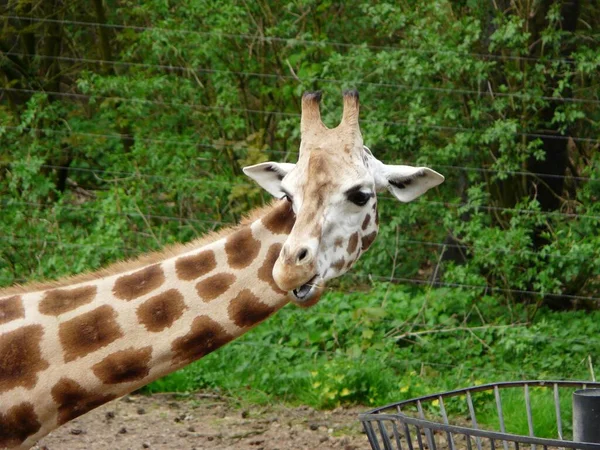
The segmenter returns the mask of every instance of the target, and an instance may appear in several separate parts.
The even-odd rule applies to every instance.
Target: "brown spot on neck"
[[[266,216],[261,219],[262,224],[271,232],[275,234],[289,234],[294,226],[295,220],[295,216],[290,202],[284,200],[269,212]]]
[[[272,314],[277,309],[261,302],[257,296],[252,293],[249,289],[244,289],[233,299],[228,307],[228,312],[231,319],[238,327],[243,328],[250,327],[262,321]]]
[[[334,246],[335,248],[342,247],[344,242],[344,239],[341,237],[337,237],[334,242]]]
[[[49,366],[48,362],[42,359],[40,344],[43,334],[43,329],[41,325],[29,325],[0,335],[0,393],[11,390],[16,387],[23,387],[27,389],[32,389],[37,384],[38,378],[38,373],[48,368]]]
[[[367,214],[364,219],[361,227],[363,231],[366,230],[370,223],[371,219],[371,215],[369,214]]]
[[[89,392],[72,379],[63,377],[55,384],[51,390],[52,397],[58,405],[58,425],[63,424],[103,404],[116,398],[116,395],[108,394],[106,395],[98,393]]]
[[[164,283],[165,279],[164,273],[159,264],[148,267],[128,275],[121,276],[117,279],[113,288],[113,293],[117,298],[129,301],[151,292],[159,287]]]
[[[340,259],[333,263],[331,267],[338,272],[340,272],[344,267],[345,263],[345,259],[343,258]]]
[[[116,384],[141,380],[149,374],[150,369],[149,364],[152,352],[152,347],[148,346],[140,349],[131,348],[113,353],[104,358],[102,361],[92,366],[92,370],[97,377],[105,384]]]
[[[4,299],[0,299],[0,324],[6,323],[16,319],[25,317],[25,313],[22,300],[20,296],[13,296]]]
[[[279,257],[281,250],[282,244],[276,243],[270,246],[262,266],[258,271],[258,275],[259,279],[268,283],[273,290],[278,294],[285,295],[286,291],[281,290],[277,285],[274,280],[273,275],[273,268],[276,262]]]
[[[216,262],[215,253],[211,250],[204,250],[197,254],[180,258],[175,263],[176,272],[179,279],[188,281],[196,279],[207,274],[215,268],[216,268]]]
[[[208,302],[215,299],[226,292],[236,280],[235,275],[227,273],[219,273],[203,280],[196,284],[196,289],[198,294],[204,301]]]
[[[140,323],[144,325],[147,330],[151,332],[158,332],[162,331],[166,328],[171,327],[175,321],[181,317],[186,307],[182,294],[175,289],[171,289],[153,297],[146,301],[138,307],[136,312]]]
[[[226,250],[228,264],[235,269],[241,269],[250,265],[257,256],[260,250],[261,243],[252,236],[252,232],[250,227],[245,227],[235,233],[228,238],[225,244],[225,252]]]
[[[377,231],[373,231],[373,232],[367,235],[362,237],[361,242],[361,251],[366,251],[371,245],[375,239],[377,235]]]
[[[172,344],[172,350],[174,354],[172,365],[179,366],[200,358],[224,345],[233,339],[233,336],[226,332],[224,328],[218,323],[207,316],[200,316],[195,318],[189,332],[185,335],[175,340]]]
[[[97,288],[96,286],[84,286],[79,288],[69,289],[57,289],[46,292],[39,305],[39,310],[42,314],[58,316],[59,315],[72,310],[82,305],[89,303],[96,296]]]
[[[83,314],[61,324],[59,328],[59,338],[63,347],[64,357],[67,362],[84,356],[108,345],[124,335],[115,319],[117,315],[114,309],[110,305],[105,305]]]
[[[35,412],[33,404],[26,402],[14,406],[7,410],[5,414],[0,414],[0,448],[11,448],[16,447],[23,443],[28,437],[36,433],[42,427]]]
[[[356,232],[351,235],[351,236],[349,240],[347,248],[347,252],[350,256],[353,254],[357,247],[359,237],[359,233],[357,232]]]

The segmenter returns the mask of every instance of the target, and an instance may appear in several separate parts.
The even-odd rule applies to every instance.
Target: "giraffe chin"
[[[313,306],[319,301],[324,289],[324,285],[320,284],[322,281],[318,275],[316,275],[306,283],[290,292],[290,296],[292,301],[299,306],[305,308]]]

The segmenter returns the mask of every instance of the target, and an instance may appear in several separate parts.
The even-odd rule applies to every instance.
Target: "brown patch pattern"
[[[216,262],[215,253],[211,250],[205,250],[195,255],[183,257],[177,260],[175,264],[176,271],[178,278],[187,281],[193,280],[207,274],[215,268],[216,268]]]
[[[233,299],[228,307],[228,312],[231,319],[237,326],[243,328],[252,326],[262,321],[272,314],[276,309],[261,302],[257,296],[252,293],[249,289],[244,289]]]
[[[218,323],[207,316],[202,315],[195,318],[189,332],[185,335],[175,340],[172,344],[172,350],[174,354],[172,365],[179,365],[182,363],[187,363],[200,358],[210,353],[232,340],[233,336],[226,332],[224,328]]]
[[[274,280],[272,274],[275,263],[279,257],[282,245],[279,243],[275,243],[270,246],[264,261],[263,264],[258,271],[258,278],[263,281],[267,282],[274,291],[279,294],[285,295],[286,291],[281,290],[277,285]]]
[[[275,207],[261,220],[263,225],[271,232],[275,234],[289,234],[294,226],[295,216],[290,202],[284,201],[282,204]]]
[[[338,272],[342,270],[344,268],[345,262],[346,262],[344,258],[342,258],[333,263],[331,267]]]
[[[366,230],[370,223],[371,218],[370,214],[367,214],[364,219],[361,227],[363,229],[361,230]]]
[[[205,301],[210,301],[215,299],[227,291],[236,280],[236,278],[233,274],[225,273],[219,273],[203,280],[196,284],[196,289],[199,296]]]
[[[348,243],[347,249],[347,253],[351,255],[352,254],[353,254],[356,249],[358,242],[359,234],[360,233],[356,232],[351,235],[351,236]]]
[[[181,317],[186,307],[182,294],[175,289],[171,289],[153,297],[146,301],[137,308],[137,314],[139,322],[144,325],[147,330],[153,332],[159,332],[171,326],[175,321]]]
[[[116,384],[141,380],[149,374],[150,369],[149,364],[152,352],[152,347],[148,346],[140,349],[131,348],[113,353],[104,358],[102,361],[92,366],[92,370],[97,377],[105,384]]]
[[[337,237],[334,242],[334,246],[335,248],[342,247],[344,242],[343,238],[341,237]]]
[[[106,395],[89,392],[72,379],[63,377],[54,385],[51,391],[52,398],[58,405],[58,425],[63,424],[103,404],[116,398],[116,395],[108,394]]]
[[[84,286],[79,288],[69,289],[58,289],[47,292],[45,294],[39,305],[39,311],[43,314],[56,316],[72,310],[80,306],[91,302],[96,295],[97,291],[97,286]]]
[[[16,447],[23,443],[28,437],[36,433],[42,427],[35,412],[33,404],[26,402],[14,406],[7,410],[6,414],[0,414],[0,448],[11,448]]]
[[[0,300],[0,324],[3,324],[19,318],[23,318],[25,315],[25,313],[22,300],[20,296],[13,296]]]
[[[241,269],[250,265],[257,256],[260,250],[261,243],[253,237],[250,227],[245,227],[235,233],[228,238],[225,244],[225,249],[227,256],[228,264],[235,269]]]
[[[63,347],[64,357],[67,362],[77,359],[106,346],[124,335],[115,319],[117,315],[114,309],[108,305],[104,305],[91,311],[76,317],[61,324],[59,328],[59,338]]]
[[[131,274],[122,276],[117,279],[113,288],[113,293],[117,298],[130,301],[148,293],[158,288],[164,283],[165,279],[164,273],[162,269],[159,265],[153,265],[138,271]]]
[[[361,242],[361,249],[363,252],[367,250],[371,245],[375,239],[377,235],[377,231],[373,231],[373,232],[367,235],[362,237]]]
[[[40,342],[43,335],[43,329],[41,325],[29,325],[0,335],[0,392],[8,391],[16,387],[23,387],[27,389],[33,388],[37,383],[38,378],[37,374],[49,367],[48,362],[42,358],[40,347]]]

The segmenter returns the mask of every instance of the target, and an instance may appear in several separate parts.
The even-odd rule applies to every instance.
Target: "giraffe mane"
[[[35,281],[0,289],[0,298],[15,295],[59,288],[104,278],[113,275],[144,267],[187,252],[214,242],[232,233],[242,227],[259,219],[275,206],[281,200],[273,200],[266,205],[252,210],[237,224],[228,226],[186,243],[172,244],[160,250],[140,255],[127,260],[115,262],[108,266],[92,272],[87,272],[67,277],[59,280],[41,281]]]

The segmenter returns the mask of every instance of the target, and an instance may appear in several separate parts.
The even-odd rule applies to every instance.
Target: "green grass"
[[[530,401],[534,434],[537,437],[553,439],[559,438],[553,389],[545,387],[530,387]],[[529,435],[529,426],[526,413],[525,397],[523,388],[509,388],[500,390],[502,402],[502,410],[506,432],[521,435]],[[571,399],[574,389],[568,388],[559,388],[559,398],[562,430],[564,438],[570,438],[572,434],[572,408]],[[494,399],[492,400],[489,407],[477,418],[480,424],[484,427],[495,430],[500,430],[499,420]]]

